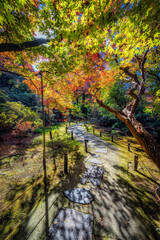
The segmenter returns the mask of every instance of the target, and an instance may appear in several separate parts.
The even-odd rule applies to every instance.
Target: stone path
[[[103,169],[97,166],[94,166],[92,171],[90,175],[89,174],[88,182],[93,184],[94,186],[98,186],[100,187],[103,175]]]
[[[85,184],[87,181],[89,177],[89,176],[93,169],[93,165],[91,165],[87,167],[83,175],[82,176],[81,180],[80,178],[80,183]]]
[[[85,235],[80,239],[76,234],[74,240],[100,239],[121,240],[143,240],[156,239],[151,237],[152,236],[151,229],[149,222],[144,220],[142,216],[137,211],[134,207],[136,201],[131,198],[128,192],[128,187],[127,189],[124,182],[120,183],[117,174],[118,170],[119,155],[117,149],[114,145],[109,144],[99,138],[88,133],[82,128],[81,124],[78,124],[71,126],[69,130],[74,132],[74,138],[79,141],[84,143],[84,139],[89,140],[88,145],[88,153],[86,158],[84,162],[86,170],[82,175],[77,186],[81,188],[85,183],[85,188],[90,189],[95,199],[88,205],[81,207],[81,204],[72,202],[70,202],[69,206],[73,212],[73,209],[78,210],[76,214],[84,214],[84,217],[87,212],[89,216],[93,216],[94,222],[93,228],[94,238],[90,237],[92,236]],[[103,174],[103,180],[98,182],[98,187],[94,183],[98,180],[96,180],[97,171],[100,173],[100,181]],[[91,221],[88,230],[90,235],[92,231],[92,223]],[[95,168],[95,175],[92,177],[90,177],[92,172]],[[48,240],[53,240],[57,239],[53,237],[45,239]],[[65,238],[64,235],[61,239],[67,240],[73,238]],[[53,230],[54,222],[51,228]],[[95,164],[90,165],[91,162]],[[71,223],[73,220],[71,218]],[[61,213],[61,209],[59,215]]]
[[[50,239],[59,240],[86,240],[92,240],[93,217],[92,215],[86,214],[81,213],[73,209],[66,208],[62,208],[59,212],[58,215],[51,226],[49,233],[46,239],[47,240],[52,240]]]
[[[45,240],[45,225],[47,216],[46,211],[46,201],[48,206],[48,221],[50,228],[50,232],[46,239],[47,240],[100,240],[159,240],[154,234],[152,223],[145,214],[142,208],[141,195],[146,193],[136,192],[134,188],[121,175],[122,172],[126,170],[120,166],[121,154],[124,154],[118,151],[116,147],[85,131],[79,123],[69,128],[74,132],[74,138],[83,143],[85,138],[89,139],[88,146],[88,152],[83,163],[79,162],[75,167],[74,171],[69,173],[66,178],[62,179],[58,185],[48,194],[47,199],[43,198],[34,208],[20,226],[15,239],[32,240]],[[64,195],[64,191],[76,189],[84,189],[84,188],[90,191],[94,198],[89,204],[83,204],[71,201]],[[88,181],[88,174],[92,165],[96,166],[103,170],[103,177],[100,186],[95,186],[92,181]],[[85,172],[88,167],[89,169],[85,181],[81,183],[82,176],[85,177]],[[97,152],[97,149],[106,150],[108,152]],[[85,193],[82,199],[87,199]],[[81,199],[80,194],[77,198]]]
[[[95,158],[90,158],[88,161],[92,163],[102,165],[103,163],[99,160]]]
[[[76,203],[85,204],[89,204],[94,199],[92,194],[90,190],[85,188],[76,188],[72,189],[69,189],[64,191],[64,195],[71,201]]]
[[[80,183],[85,184],[86,184],[87,181],[91,183],[95,186],[100,186],[101,184],[102,179],[103,175],[103,169],[99,167],[94,165],[90,165],[86,170],[81,179],[80,178]],[[97,160],[93,162],[96,164],[98,164],[100,162],[101,165],[103,163],[101,162],[96,159]]]

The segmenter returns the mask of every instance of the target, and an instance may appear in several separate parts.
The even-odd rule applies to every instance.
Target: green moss
[[[1,195],[0,204],[2,209],[11,203],[13,204],[0,214],[0,239],[5,239],[13,230],[16,226],[22,219],[28,215],[35,205],[44,194],[43,167],[43,162],[42,155],[43,151],[42,146],[42,135],[35,137],[32,145],[30,145],[23,156],[19,155],[3,160],[4,161],[12,162],[10,167],[8,163],[3,163],[0,167],[0,171],[8,173],[4,177],[3,181],[0,181],[1,185],[0,184]],[[75,172],[74,168],[82,161],[84,154],[84,147],[80,143],[75,140],[71,140],[71,136],[65,133],[65,124],[57,125],[52,127],[53,141],[53,148],[52,145],[52,141],[50,140],[49,127],[46,128],[46,158],[47,178],[49,191],[53,190],[57,184],[61,182],[65,176],[64,176],[63,172],[64,168],[64,153],[68,152],[68,157],[69,161],[68,166],[69,172]],[[57,171],[54,170],[53,156],[56,161]]]

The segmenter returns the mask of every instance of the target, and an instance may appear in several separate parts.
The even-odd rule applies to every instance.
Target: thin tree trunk
[[[45,225],[46,235],[47,235],[49,227],[48,210],[48,194],[47,179],[46,162],[45,144],[45,123],[44,106],[44,98],[43,85],[43,81],[42,72],[41,74],[41,85],[42,101],[42,110],[43,126],[43,162],[44,178],[44,185],[45,201],[45,212],[46,218]]]
[[[49,103],[47,99],[47,103],[48,113],[49,120],[50,132],[50,139],[52,140],[53,139],[52,134],[51,122],[50,113]]]
[[[53,155],[53,159],[54,169],[56,172],[57,167],[56,169],[56,164],[54,152],[53,141],[52,130],[51,126],[52,127],[51,123],[50,112],[49,103],[47,99],[48,114],[49,118],[50,132],[50,138],[52,142],[52,147]]]
[[[77,104],[78,106],[79,101],[78,96],[76,99]]]
[[[83,93],[82,96],[82,113],[85,114],[85,93]]]

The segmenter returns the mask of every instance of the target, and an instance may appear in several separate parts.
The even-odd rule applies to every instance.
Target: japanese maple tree
[[[55,100],[61,104],[70,103],[74,97],[74,93],[80,88],[86,87],[95,98],[99,105],[114,114],[125,123],[144,150],[156,165],[160,168],[160,155],[159,150],[156,146],[152,137],[135,118],[135,111],[145,92],[145,88],[148,83],[147,81],[151,82],[151,75],[155,81],[159,81],[159,77],[157,69],[159,68],[159,36],[160,38],[158,15],[159,17],[159,1],[139,0],[118,0],[100,1],[94,0],[85,1],[81,0],[76,2],[64,0],[55,1],[49,0],[45,1],[41,0],[24,1],[17,1],[16,5],[11,1],[7,2],[10,7],[8,7],[3,3],[1,3],[3,11],[0,18],[1,24],[1,35],[0,52],[5,56],[3,65],[12,71],[22,72],[29,76],[33,81],[34,77],[32,72],[26,67],[25,60],[30,64],[38,62],[43,55],[45,61],[40,61],[38,69],[46,74],[47,88],[52,88]],[[112,108],[104,103],[105,93],[107,90],[107,84],[113,81],[117,73],[124,83],[128,83],[128,89],[127,93],[132,100],[126,106],[122,112]],[[95,62],[87,74],[87,66],[86,56],[92,54],[92,60]],[[38,30],[46,36],[44,39],[36,39],[35,35]],[[97,63],[100,59],[104,61],[105,66]],[[7,62],[8,55],[11,62]],[[43,43],[48,43],[48,45],[42,46]],[[16,25],[18,25],[18,33],[16,30]]]

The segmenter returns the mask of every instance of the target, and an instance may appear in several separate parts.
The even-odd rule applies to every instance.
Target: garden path
[[[143,206],[140,197],[143,192],[137,193],[133,188],[125,179],[121,173],[126,171],[120,164],[120,153],[115,145],[104,141],[98,137],[86,132],[83,128],[81,123],[70,126],[69,131],[74,131],[74,138],[84,144],[84,139],[88,139],[88,152],[83,162],[77,164],[73,172],[71,170],[68,174],[48,195],[48,213],[50,230],[51,230],[46,240],[99,240],[97,239],[106,240],[157,240],[153,226],[143,210]],[[45,199],[42,200],[30,213],[22,225],[16,239],[31,240],[41,240],[45,233],[46,211]],[[82,204],[71,201],[63,194],[66,189],[87,188],[95,199],[88,204]],[[92,184],[92,182],[88,181],[83,185],[81,181],[83,175],[85,171],[91,164],[98,166],[103,170],[103,178],[100,187]],[[57,231],[54,226],[60,227],[62,229],[57,238],[55,238]],[[78,231],[80,238],[75,237]],[[98,161],[98,163],[93,163]]]
[[[82,128],[82,124],[72,125],[69,129],[70,132],[73,131],[75,139],[83,143],[86,138],[88,141],[88,152],[86,157],[84,163],[86,169],[90,168],[91,162],[104,170],[103,179],[100,187],[94,185],[88,181],[84,185],[81,180],[76,186],[76,188],[84,188],[90,189],[95,199],[90,204],[84,205],[68,201],[64,207],[73,209],[86,215],[93,216],[94,221],[93,228],[93,239],[98,239],[137,240],[144,240],[155,239],[151,232],[152,227],[148,221],[144,221],[143,217],[137,210],[134,205],[137,203],[137,200],[133,199],[132,190],[125,184],[125,180],[119,176],[119,165],[120,159],[117,147],[104,141],[98,137],[91,134],[87,132]],[[65,230],[63,229],[63,239],[67,239]],[[92,239],[87,234],[82,240]],[[81,238],[74,237],[68,238],[75,240],[80,240]],[[58,238],[53,238],[53,234],[52,237],[48,237],[47,240],[52,240]],[[52,226],[54,227],[55,220]],[[92,222],[89,223],[92,225]]]

